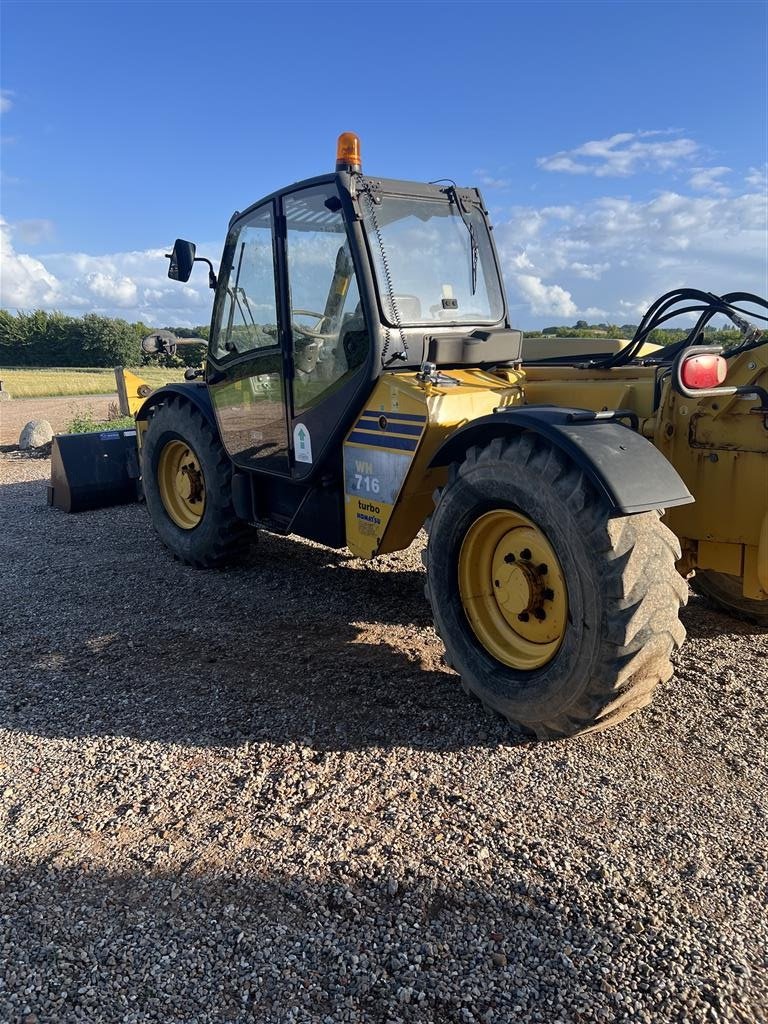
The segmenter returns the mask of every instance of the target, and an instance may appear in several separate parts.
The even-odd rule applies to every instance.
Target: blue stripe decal
[[[347,438],[347,443],[354,443],[373,448],[393,448],[408,451],[415,451],[418,446],[418,441],[409,439],[395,437],[381,433],[378,434],[364,433],[354,430]]]
[[[389,420],[402,420],[418,422],[426,422],[426,415],[416,414],[410,414],[395,412],[387,412],[372,410],[365,410],[362,415],[368,416],[372,416],[378,419],[379,417],[384,416]]]
[[[359,418],[357,426],[362,429],[368,429],[387,434],[390,432],[420,436],[423,430],[423,425],[389,422],[386,427],[382,430],[377,419],[373,419],[364,415]]]

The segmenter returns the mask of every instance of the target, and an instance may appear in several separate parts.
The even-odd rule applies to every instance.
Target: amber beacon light
[[[357,171],[361,171],[361,150],[359,137],[354,132],[344,132],[338,136],[336,166],[337,170],[346,169]]]

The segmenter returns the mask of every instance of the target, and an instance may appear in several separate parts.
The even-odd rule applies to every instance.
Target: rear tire
[[[218,567],[235,561],[242,556],[256,536],[256,532],[236,516],[232,502],[232,464],[216,432],[199,410],[183,398],[172,396],[152,410],[141,448],[143,490],[154,529],[173,556],[184,563],[200,568]],[[177,493],[173,491],[173,473],[166,468],[176,454],[187,450],[189,464],[195,467],[195,491],[180,471]],[[189,500],[192,488],[194,501]]]
[[[768,601],[760,601],[743,596],[741,577],[710,570],[697,570],[689,582],[694,591],[707,599],[724,611],[737,617],[762,626],[768,625]]]
[[[461,675],[463,688],[516,725],[544,740],[609,728],[651,701],[656,686],[672,676],[671,654],[683,641],[686,633],[678,618],[679,608],[687,599],[687,586],[674,567],[680,550],[675,536],[661,523],[657,511],[619,517],[572,462],[543,438],[527,434],[511,439],[496,438],[483,448],[470,448],[438,498],[435,512],[428,526],[429,540],[425,555],[428,576],[427,591],[438,631],[446,646],[446,661]],[[520,616],[493,607],[505,562],[516,562],[511,554],[504,556],[500,541],[480,599],[482,569],[462,567],[468,549],[473,558],[483,549],[470,543],[499,510],[514,510],[521,524],[505,536],[514,538],[516,529],[528,530],[527,536],[541,535],[540,551],[548,544],[558,560],[558,578],[567,588],[567,610],[564,616],[555,608],[557,584],[551,584],[549,603],[542,598],[529,551],[524,553],[527,577],[532,580],[530,594],[538,587],[538,604],[531,603],[532,614],[552,622],[560,644],[548,641],[544,664],[530,655],[527,640],[515,654],[514,639],[504,663],[492,654],[479,637],[502,638],[505,619],[513,631]],[[491,621],[496,632],[478,627],[478,600],[492,606]],[[517,582],[507,590],[512,604],[519,598],[523,570],[518,570]],[[490,537],[490,551],[502,528]],[[499,654],[498,642],[489,645]]]

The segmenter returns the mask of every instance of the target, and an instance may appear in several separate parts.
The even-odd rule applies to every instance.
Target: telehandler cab
[[[336,172],[288,186],[232,217],[218,276],[208,264],[215,297],[205,370],[146,394],[139,380],[125,373],[122,397],[136,417],[143,493],[155,530],[174,557],[205,568],[237,559],[258,528],[307,538],[369,558],[407,547],[426,525],[426,591],[447,657],[468,692],[538,738],[555,738],[608,727],[649,702],[655,687],[672,674],[671,656],[686,635],[677,615],[688,588],[677,569],[682,549],[662,513],[684,541],[681,565],[688,571],[709,542],[716,576],[743,577],[748,601],[768,597],[765,501],[751,483],[756,512],[723,543],[707,541],[707,509],[702,512],[671,462],[685,463],[696,409],[696,435],[711,460],[711,434],[749,397],[762,403],[749,419],[749,452],[765,453],[766,392],[754,383],[753,360],[766,372],[765,353],[741,347],[738,389],[720,387],[728,368],[718,352],[682,346],[665,363],[641,333],[671,308],[662,302],[633,342],[590,353],[583,343],[526,347],[510,321],[491,229],[480,193],[446,181],[428,184],[371,178],[362,173],[358,138],[349,132],[339,137]],[[169,277],[186,282],[198,257],[193,244],[178,239],[170,257]],[[160,332],[145,340],[147,351],[172,351],[176,340]],[[731,438],[725,445],[727,487],[737,487]]]

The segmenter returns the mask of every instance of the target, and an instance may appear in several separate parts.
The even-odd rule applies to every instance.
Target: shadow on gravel
[[[446,750],[528,743],[464,694],[455,675],[442,665],[442,645],[432,629],[417,549],[369,563],[299,540],[263,535],[246,564],[225,572],[198,572],[173,561],[155,538],[143,506],[128,506],[71,516],[45,508],[44,485],[40,480],[0,488],[0,641],[0,725],[19,731],[52,737],[125,736],[205,747],[249,742],[303,743],[325,750],[351,750],[372,747]],[[753,634],[758,628],[714,612],[694,595],[682,616],[691,637]]]
[[[442,647],[432,628],[418,550],[366,564],[348,554],[292,539],[262,535],[246,563],[225,572],[199,572],[174,562],[155,538],[143,506],[128,506],[71,516],[41,506],[41,484],[37,481],[1,488],[7,526],[0,526],[0,573],[5,569],[0,614],[5,657],[0,676],[0,723],[7,728],[51,737],[123,736],[203,746],[240,744],[246,741],[303,742],[328,750],[402,746],[434,750],[525,742],[463,694],[456,675],[442,664]]]
[[[289,627],[281,634],[273,626],[255,664],[246,653],[220,646],[197,649],[198,637],[177,626],[170,637],[137,636],[129,649],[120,638],[108,643],[102,637],[84,644],[91,652],[44,655],[23,670],[11,670],[5,678],[2,723],[6,728],[52,737],[121,736],[198,746],[240,745],[245,742],[304,743],[320,750],[344,751],[368,747],[449,750],[530,742],[487,714],[460,689],[456,675],[424,668],[418,660],[392,650],[386,643],[360,643],[356,629],[332,616],[321,623],[308,623],[299,638]],[[296,652],[297,638],[311,653]],[[245,639],[237,634],[230,639],[234,648]]]
[[[345,876],[315,883],[297,875],[263,874],[255,867],[240,873],[125,873],[41,865],[24,872],[0,869],[4,899],[13,903],[14,938],[5,960],[6,988],[0,990],[0,1008],[6,1020],[19,1020],[25,1010],[38,1014],[40,1022],[99,1021],[318,1021],[322,1020],[450,1022],[532,1020],[572,1021],[705,1020],[710,1005],[746,1004],[745,982],[724,988],[724,973],[734,956],[707,921],[689,922],[688,927],[706,951],[705,959],[689,959],[684,951],[692,939],[663,907],[634,899],[602,882],[585,880],[578,892],[553,878],[538,884],[505,877],[501,895],[491,875],[485,880],[458,877],[449,887],[419,875],[400,880],[395,893],[389,880]]]

